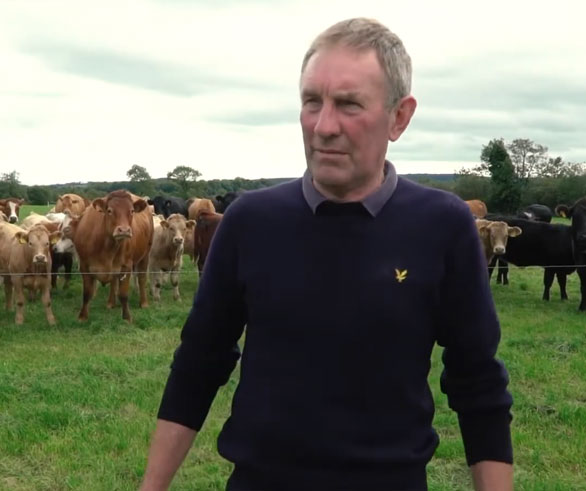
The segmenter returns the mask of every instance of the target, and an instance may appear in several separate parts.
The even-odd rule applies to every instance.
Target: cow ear
[[[147,203],[145,200],[141,199],[138,199],[140,200],[136,200],[133,204],[133,207],[135,212],[138,213],[142,211],[147,207]]]
[[[51,246],[52,245],[54,245],[63,237],[63,233],[60,231],[54,231],[56,232],[52,232],[49,237]]]
[[[508,227],[508,236],[511,237],[516,237],[522,234],[522,229],[519,227],[515,227],[517,226],[513,227]]]
[[[169,223],[165,220],[161,220],[160,223],[159,223],[162,228],[167,228],[169,227]]]
[[[20,244],[26,244],[28,240],[28,232],[22,231],[20,231],[15,234],[15,236],[16,238]]]
[[[566,205],[562,204],[560,204],[556,206],[555,211],[556,215],[557,215],[564,218],[571,218],[572,216],[573,211],[573,207],[571,208]]]
[[[98,212],[103,213],[106,211],[106,203],[104,199],[102,198],[98,198],[94,200],[93,199],[92,205]]]
[[[193,229],[195,227],[196,223],[196,221],[194,220],[188,220],[187,222],[186,220],[186,225],[187,229]]]
[[[87,198],[83,198],[84,204],[86,208],[90,206],[91,204],[91,203]]]

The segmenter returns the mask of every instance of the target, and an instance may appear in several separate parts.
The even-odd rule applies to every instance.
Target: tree
[[[142,182],[151,180],[151,177],[146,168],[135,164],[127,171],[127,175],[131,182]]]
[[[481,161],[486,164],[491,176],[491,190],[488,208],[504,212],[512,212],[516,211],[520,203],[521,193],[521,187],[519,179],[515,173],[515,169],[505,146],[503,139],[492,139],[488,145],[483,146],[481,153]]]
[[[540,177],[548,177],[555,178],[579,176],[584,174],[584,163],[570,163],[564,162],[561,156],[554,158],[548,158],[540,170]]]
[[[155,189],[153,184],[152,179],[146,168],[135,164],[127,171],[127,175],[131,182],[135,184],[135,186],[133,186],[135,194],[142,195],[147,195],[151,196],[155,194]]]
[[[184,198],[188,198],[190,189],[195,182],[197,178],[201,176],[200,172],[188,166],[177,166],[172,171],[167,174],[167,178],[175,181],[181,190]]]
[[[536,143],[529,139],[514,139],[511,143],[506,145],[509,155],[514,167],[517,177],[525,182],[531,177],[541,175],[540,169],[547,161],[548,157],[547,155],[548,151],[547,147]]]
[[[50,200],[50,193],[48,189],[40,186],[32,186],[27,189],[27,194],[28,202],[33,205],[46,205]]]
[[[25,196],[26,191],[23,187],[20,182],[19,173],[14,170],[9,173],[3,173],[0,177],[0,195],[7,197],[17,197],[21,198]]]

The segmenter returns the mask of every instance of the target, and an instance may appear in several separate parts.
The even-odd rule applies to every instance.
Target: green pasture
[[[135,290],[131,295],[132,325],[122,321],[120,309],[106,310],[107,289],[100,287],[90,307],[90,320],[84,324],[76,321],[81,302],[81,278],[75,276],[68,291],[60,288],[52,294],[57,326],[48,327],[39,300],[26,306],[24,326],[14,326],[14,312],[4,313],[4,292],[0,291],[0,490],[136,490],[141,481],[156,413],[172,357],[198,281],[193,265],[187,257],[181,281],[182,300],[174,303],[170,285],[164,285],[161,302],[139,310]],[[499,353],[509,370],[515,403],[513,426],[516,490],[586,490],[586,313],[577,312],[579,285],[576,273],[568,278],[568,302],[560,302],[557,284],[552,289],[552,301],[542,302],[542,268],[512,268],[509,287],[493,284],[493,292],[502,325],[502,338]],[[230,410],[230,399],[239,378],[237,369],[228,384],[220,390],[200,435],[175,480],[172,490],[221,491],[232,468],[216,454],[216,437]],[[471,490],[456,418],[439,389],[440,349],[435,349],[430,382],[436,401],[435,426],[442,441],[429,467],[430,490]]]

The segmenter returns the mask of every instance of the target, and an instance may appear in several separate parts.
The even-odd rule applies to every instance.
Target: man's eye
[[[319,100],[315,99],[308,99],[303,102],[303,104],[304,106],[310,108],[316,108],[320,106],[321,104],[321,102]]]

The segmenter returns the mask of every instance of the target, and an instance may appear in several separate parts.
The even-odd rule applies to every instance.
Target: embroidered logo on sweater
[[[408,270],[407,269],[403,270],[395,269],[396,279],[399,283],[402,283],[407,277]]]

